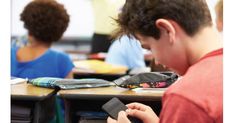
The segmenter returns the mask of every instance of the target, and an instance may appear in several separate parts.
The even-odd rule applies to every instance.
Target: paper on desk
[[[77,70],[79,73],[79,68],[81,72],[82,70],[94,72],[100,74],[125,74],[128,69],[126,66],[118,65],[107,63],[103,61],[99,60],[83,60],[79,61],[75,61],[73,62],[76,68],[76,72]]]
[[[148,93],[162,92],[162,93],[166,91],[167,88],[136,88],[131,90],[134,91],[137,93],[145,93],[143,92]]]
[[[11,77],[11,81],[10,79],[11,83],[11,84],[15,84],[22,83],[27,81],[27,79],[19,78],[15,77]]]

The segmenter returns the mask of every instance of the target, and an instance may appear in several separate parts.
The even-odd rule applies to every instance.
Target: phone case
[[[115,97],[113,98],[106,103],[102,106],[102,109],[108,113],[110,117],[114,118],[112,119],[116,119],[118,118],[118,114],[120,111],[124,111],[128,108],[117,98]]]

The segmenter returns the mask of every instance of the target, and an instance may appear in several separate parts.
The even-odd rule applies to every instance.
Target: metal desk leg
[[[72,118],[71,115],[72,114],[70,109],[70,105],[71,105],[69,101],[68,100],[64,100],[65,108],[65,123],[71,123],[72,122],[71,119]]]
[[[40,102],[36,102],[34,107],[33,116],[33,123],[39,123],[40,111]]]

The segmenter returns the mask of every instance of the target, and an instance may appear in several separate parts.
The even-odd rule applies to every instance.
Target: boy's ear
[[[164,19],[159,19],[155,21],[155,24],[158,29],[159,27],[160,33],[161,31],[161,36],[164,35],[168,36],[170,44],[171,42],[172,44],[175,40],[175,28],[172,23],[168,20]]]

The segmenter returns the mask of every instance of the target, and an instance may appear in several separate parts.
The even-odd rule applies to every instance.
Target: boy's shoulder
[[[168,93],[177,93],[189,96],[189,97],[192,95],[196,96],[195,95],[199,96],[197,97],[201,97],[205,94],[214,94],[219,91],[222,90],[223,78],[223,70],[222,55],[218,55],[216,56],[208,57],[200,61],[194,65],[189,68],[186,73],[171,86],[168,89]]]
[[[185,99],[198,106],[202,109],[207,112],[212,116],[216,115],[215,112],[220,111],[221,111],[222,107],[223,91],[223,72],[222,55],[214,55],[216,56],[207,57],[191,67],[189,69],[183,77],[182,77],[176,82],[168,88],[164,95],[164,100],[170,99],[172,97],[176,95],[177,97]]]

